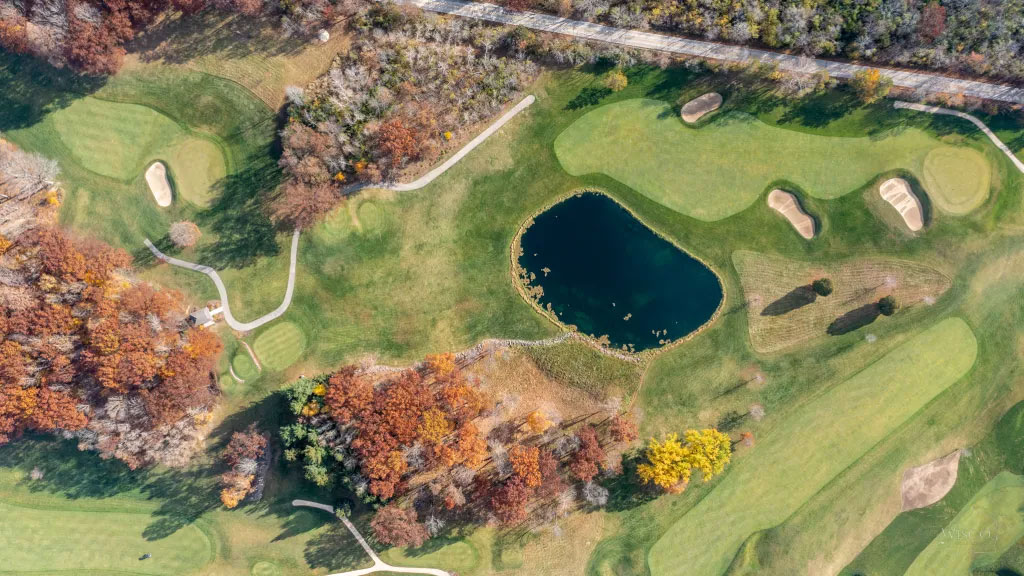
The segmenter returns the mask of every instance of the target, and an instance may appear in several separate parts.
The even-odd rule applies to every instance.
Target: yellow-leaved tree
[[[671,490],[677,486],[686,484],[691,474],[691,467],[688,461],[688,449],[678,440],[678,435],[673,433],[666,436],[662,443],[653,438],[650,439],[645,455],[647,462],[638,466],[637,473],[643,482],[648,484],[652,483],[666,490]]]
[[[704,481],[708,481],[715,475],[721,473],[731,457],[731,442],[728,435],[715,429],[687,430],[684,435],[685,442],[688,449],[688,463],[694,468],[702,472]]]
[[[637,467],[637,474],[644,483],[656,485],[666,490],[675,492],[684,489],[689,481],[693,469],[700,471],[704,481],[708,481],[715,475],[721,473],[731,457],[731,442],[728,435],[712,428],[702,430],[687,430],[684,434],[684,441],[680,442],[678,434],[668,434],[662,443],[653,438],[649,442],[645,455],[647,461]]]

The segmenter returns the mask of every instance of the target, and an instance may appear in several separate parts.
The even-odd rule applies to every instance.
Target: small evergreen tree
[[[813,291],[818,295],[824,297],[828,297],[833,291],[832,281],[828,278],[820,278],[813,281],[812,286]]]
[[[892,316],[899,308],[898,304],[895,298],[890,295],[882,298],[878,303],[878,308],[880,313],[886,316]]]

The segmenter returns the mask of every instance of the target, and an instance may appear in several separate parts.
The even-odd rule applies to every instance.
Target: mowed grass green
[[[260,374],[254,363],[246,351],[239,347],[231,362],[232,367],[236,375],[240,378],[247,381],[256,377]]]
[[[214,545],[207,535],[195,525],[187,526],[165,538],[148,541],[143,535],[144,528],[153,520],[147,513],[80,511],[69,509],[36,509],[20,507],[11,502],[0,501],[0,569],[0,573],[51,573],[64,572],[71,568],[76,572],[94,571],[101,573],[129,572],[133,574],[174,575],[195,573],[214,559]],[[138,560],[145,552],[153,555],[146,561]]]
[[[695,576],[717,576],[726,570],[743,543],[751,535],[779,524],[825,485],[969,370],[977,354],[977,342],[966,322],[952,317],[936,324],[868,366],[860,372],[787,415],[786,420],[766,434],[747,457],[736,462],[725,478],[696,506],[676,522],[652,547],[648,556],[651,573],[661,576],[684,574]]]
[[[931,199],[939,209],[952,214],[966,214],[980,206],[988,196],[990,184],[990,167],[984,156],[971,148],[963,147],[944,146],[930,151],[924,160],[923,171],[925,189]]]
[[[279,322],[273,324],[256,338],[253,348],[257,356],[265,367],[271,370],[280,371],[285,369],[297,361],[305,351],[307,343],[306,336],[302,330],[295,324],[291,322]]]
[[[941,574],[952,576],[969,576],[972,570],[997,560],[1003,553],[1024,536],[1024,477],[1004,471],[987,483],[929,546],[917,557],[904,576],[930,576]]]
[[[225,162],[218,146],[206,139],[187,133],[173,120],[149,107],[129,103],[115,102],[85,97],[52,114],[47,120],[52,123],[61,141],[78,164],[98,174],[126,182],[136,180],[154,160],[161,160],[168,166],[173,177],[175,194],[201,206],[209,202],[213,184],[225,175]]]
[[[910,127],[878,137],[832,137],[784,129],[767,124],[744,112],[729,112],[700,128],[686,128],[667,102],[648,99],[632,99],[603,106],[579,118],[555,139],[555,152],[564,169],[574,176],[602,172],[670,208],[703,221],[715,221],[735,214],[750,206],[772,181],[783,179],[797,185],[808,194],[823,199],[835,198],[859,188],[880,173],[901,168],[921,177],[925,156],[943,143],[925,130]],[[986,169],[966,171],[958,180],[975,188],[987,187],[987,160],[978,154]]]

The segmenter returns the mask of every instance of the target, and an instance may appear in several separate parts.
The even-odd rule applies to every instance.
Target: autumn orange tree
[[[26,430],[60,430],[79,435],[81,448],[94,449],[119,458],[134,467],[155,462],[181,464],[196,446],[195,437],[218,393],[212,371],[221,348],[220,339],[210,331],[186,327],[180,295],[134,279],[129,254],[92,239],[75,236],[57,228],[41,227],[24,232],[8,246],[3,266],[6,275],[20,278],[16,292],[5,286],[0,306],[0,443],[10,441]]]

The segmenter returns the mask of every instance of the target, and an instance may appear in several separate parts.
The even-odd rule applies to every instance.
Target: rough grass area
[[[732,258],[743,287],[751,344],[757,352],[770,353],[794,347],[836,334],[846,333],[871,324],[880,317],[874,305],[882,296],[893,295],[901,305],[903,314],[912,312],[915,306],[934,304],[951,285],[950,278],[929,266],[918,262],[879,258],[819,264],[789,260],[781,257],[749,251],[736,251]],[[831,278],[834,292],[826,297],[817,296],[809,286],[814,280],[823,277]]]
[[[632,393],[639,384],[641,370],[639,366],[598,352],[583,342],[569,341],[552,346],[523,348],[523,352],[549,377],[563,384],[577,388],[598,399]]]
[[[773,127],[741,111],[722,115],[701,128],[686,128],[670,106],[658,100],[635,99],[599,107],[576,121],[555,140],[555,151],[563,167],[571,174],[603,173],[620,181],[665,206],[701,220],[714,221],[731,216],[752,204],[771,182],[782,179],[793,183],[816,198],[835,198],[859,188],[880,173],[901,168],[921,177],[924,158],[942,142],[921,129],[911,128],[868,138],[822,136]],[[986,159],[979,155],[985,169],[961,173],[958,180],[975,188],[987,187],[988,171]]]
[[[284,370],[296,362],[305,352],[307,341],[306,335],[298,326],[291,322],[275,322],[258,336],[253,345],[253,350],[266,368],[275,371]]]
[[[1024,536],[1024,477],[1007,472],[1002,472],[985,485],[932,543],[921,553],[910,567],[905,576],[929,576],[937,574],[968,574],[974,569],[988,565],[997,560],[1003,553]]]
[[[960,318],[943,320],[876,361],[851,378],[791,412],[760,440],[756,450],[747,458],[736,461],[728,475],[687,514],[675,523],[651,548],[648,559],[652,574],[669,575],[717,576],[727,569],[746,538],[781,522],[842,471],[967,372],[975,361],[977,345],[971,330]],[[699,541],[701,546],[691,547],[684,563],[677,556],[682,546]]]
[[[335,55],[348,48],[350,37],[344,21],[330,28],[331,39],[325,44],[303,35],[289,36],[281,33],[277,18],[230,15],[208,11],[182,19],[178,14],[166,17],[135,42],[125,66],[127,70],[157,62],[167,65],[180,66],[232,80],[248,89],[270,107],[276,109],[285,104],[285,86],[304,87],[327,70]]]
[[[975,150],[965,147],[944,146],[930,151],[924,161],[923,172],[925,188],[934,204],[941,210],[958,215],[971,212],[985,201],[989,194],[991,168],[985,157]]]

